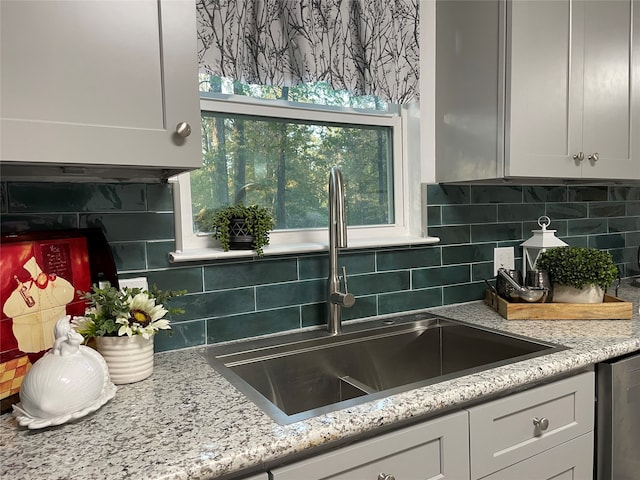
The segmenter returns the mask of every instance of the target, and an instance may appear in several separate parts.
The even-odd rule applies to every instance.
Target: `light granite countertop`
[[[481,302],[431,309],[437,314],[528,337],[564,345],[570,349],[413,390],[284,426],[274,422],[205,362],[196,349],[156,354],[154,372],[151,378],[138,383],[119,387],[115,398],[93,414],[64,425],[37,430],[21,428],[10,414],[0,416],[0,479],[128,479],[135,480],[228,478],[265,470],[287,458],[318,452],[328,446],[437,414],[465,403],[475,401],[582,369],[601,361],[640,350],[640,318],[638,311],[640,288],[622,285],[618,297],[633,302],[633,320],[545,321],[507,321]]]

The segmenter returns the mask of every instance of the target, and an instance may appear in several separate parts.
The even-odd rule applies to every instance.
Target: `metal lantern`
[[[541,253],[552,247],[563,247],[569,245],[555,236],[556,230],[547,230],[547,226],[551,223],[550,218],[546,216],[541,216],[538,220],[538,224],[542,230],[532,230],[533,236],[521,244],[523,248],[523,278],[526,278],[527,270],[535,270],[537,260]]]

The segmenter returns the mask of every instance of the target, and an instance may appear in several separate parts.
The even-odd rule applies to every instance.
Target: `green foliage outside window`
[[[214,209],[242,202],[246,205],[260,205],[273,212],[277,229],[326,228],[328,222],[327,189],[329,170],[334,165],[340,166],[345,177],[347,220],[349,225],[372,225],[393,223],[392,156],[391,127],[335,124],[250,116],[216,112],[202,112],[202,126],[204,167],[191,174],[192,210],[194,215],[204,209]],[[234,93],[299,101],[304,98],[322,97],[322,102],[337,105],[345,105],[345,92],[333,92],[324,84],[286,88],[244,86],[235,82]],[[223,90],[221,84],[213,87],[214,92]],[[370,98],[364,102],[369,108],[372,104]]]

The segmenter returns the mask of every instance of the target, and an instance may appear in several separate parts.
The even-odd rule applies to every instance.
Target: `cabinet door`
[[[583,153],[585,157],[582,163],[582,178],[640,178],[640,158],[633,159],[633,153],[638,154],[637,145],[640,119],[637,84],[639,80],[634,74],[633,58],[638,59],[638,33],[634,32],[632,18],[636,17],[636,31],[640,26],[640,14],[635,7],[640,5],[629,0],[584,1],[584,81]]]
[[[516,479],[523,480],[564,480],[587,479],[593,478],[592,456],[593,452],[593,435],[591,432],[507,468],[483,478],[483,480],[512,480]]]
[[[508,3],[507,16],[507,101],[505,169],[506,176],[545,177],[562,177],[569,178],[581,176],[581,165],[572,156],[582,151],[582,86],[583,64],[582,60],[583,18],[583,4],[569,0],[552,1],[513,1]]]
[[[454,414],[400,430],[287,466],[270,470],[274,480],[306,480],[321,479],[344,480],[377,480],[380,474],[392,475],[398,479],[449,479],[456,480],[469,478],[468,457],[469,453],[468,434],[468,418],[465,411]]]
[[[509,112],[507,116],[505,170],[508,176],[532,176],[601,179],[639,178],[640,162],[634,160],[640,129],[640,104],[638,100],[637,53],[638,33],[632,28],[634,15],[640,22],[633,0],[561,0],[557,1],[513,1],[508,9],[509,39],[507,56]],[[544,25],[544,35],[540,35],[540,25]]]
[[[474,407],[469,409],[471,456],[471,478],[477,479],[533,456],[593,430],[594,416],[595,376],[593,372],[588,372],[570,378],[532,389]],[[591,457],[588,465],[594,464]]]
[[[200,122],[197,78],[195,4],[193,0],[29,0],[4,0],[0,2],[1,36],[1,158],[3,162],[53,162],[59,164],[125,165],[146,168],[192,169],[201,166]],[[178,122],[188,122],[194,132],[185,138],[175,134]]]

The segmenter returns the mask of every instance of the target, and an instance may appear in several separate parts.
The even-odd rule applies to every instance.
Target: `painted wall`
[[[325,320],[325,283],[328,267],[328,254],[306,254],[242,260],[170,264],[167,255],[174,247],[174,221],[171,186],[155,184],[4,183],[0,184],[0,228],[2,233],[89,227],[102,228],[111,246],[121,278],[144,276],[161,289],[188,289],[188,294],[176,301],[187,313],[173,318],[173,336],[159,334],[156,338],[157,351],[183,348],[322,324]],[[514,246],[520,264],[522,253],[520,243],[529,238],[539,216],[548,215],[558,236],[571,245],[596,247],[612,253],[624,276],[638,275],[637,253],[640,242],[640,186],[559,186],[485,185],[445,186],[431,183],[428,187],[429,234],[442,238],[439,245],[407,248],[386,248],[350,251],[340,256],[350,273],[349,288],[357,297],[356,306],[343,312],[345,320],[477,300],[483,298],[485,287],[483,279],[493,276],[493,247]]]

